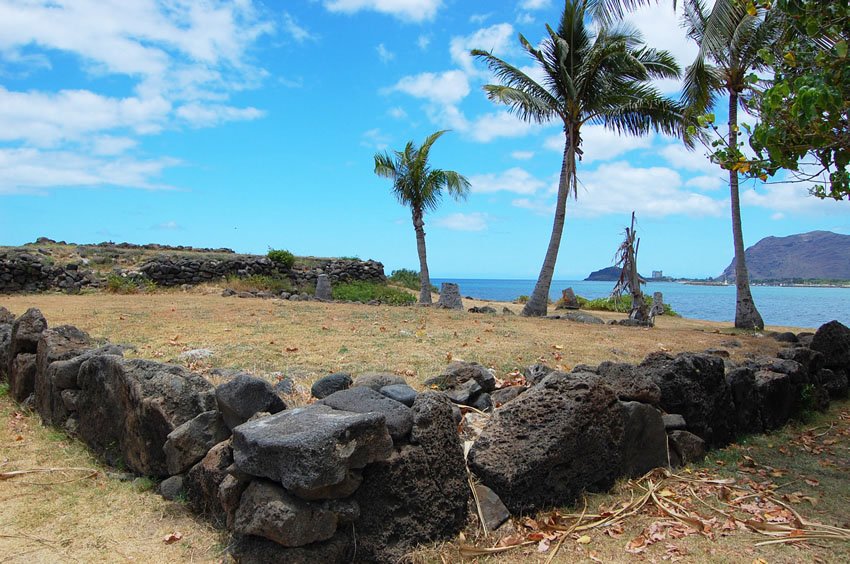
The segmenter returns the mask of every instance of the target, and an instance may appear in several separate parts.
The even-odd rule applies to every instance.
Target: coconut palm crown
[[[486,51],[473,50],[472,55],[486,63],[500,84],[490,84],[483,87],[491,101],[507,105],[510,111],[525,121],[541,123],[559,120],[563,123],[565,142],[552,233],[535,288],[522,313],[528,316],[543,316],[547,311],[549,292],[562,236],[568,196],[577,197],[576,157],[581,158],[581,128],[586,124],[598,124],[622,134],[643,135],[653,131],[674,135],[684,134],[683,113],[678,103],[664,97],[649,81],[658,78],[679,78],[680,70],[671,53],[644,46],[638,31],[623,24],[603,24],[594,35],[588,24],[588,8],[599,8],[599,0],[566,0],[560,23],[557,29],[546,26],[548,34],[538,49],[521,34],[519,40],[523,48],[541,70],[544,78],[539,82],[518,68]]]
[[[408,142],[403,151],[394,151],[394,157],[387,153],[377,153],[374,157],[375,166],[374,171],[378,176],[391,179],[393,183],[392,191],[399,203],[410,208],[416,237],[420,266],[420,304],[431,304],[431,287],[426,254],[424,222],[424,213],[437,209],[444,191],[456,199],[464,199],[468,194],[470,183],[465,177],[456,172],[432,168],[428,161],[431,147],[447,131],[443,130],[430,134],[418,148],[412,140]]]
[[[736,149],[738,145],[738,107],[748,86],[747,74],[767,68],[757,52],[764,48],[770,48],[782,32],[781,22],[775,10],[749,10],[744,3],[733,0],[718,0],[709,12],[700,0],[684,0],[684,23],[689,37],[699,45],[699,52],[694,62],[686,68],[683,90],[683,100],[691,115],[698,116],[712,109],[720,96],[728,96],[728,146]],[[753,329],[764,329],[764,322],[756,307],[750,290],[743,238],[739,193],[739,180],[737,171],[729,170],[730,195],[737,292],[735,322],[736,328]]]

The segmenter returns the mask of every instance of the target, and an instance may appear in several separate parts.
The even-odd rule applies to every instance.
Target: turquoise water
[[[815,328],[833,319],[850,326],[850,288],[816,288],[753,286],[752,291],[757,306],[767,325],[780,325]],[[645,293],[662,292],[665,301],[684,317],[716,321],[733,322],[735,310],[735,286],[697,286],[671,282],[649,282],[644,287]],[[438,286],[442,282],[457,282],[462,295],[488,300],[501,301],[511,301],[522,295],[530,295],[534,289],[535,280],[437,279],[432,279],[432,283]],[[614,282],[601,282],[556,280],[552,283],[550,295],[552,299],[559,299],[563,289],[571,286],[577,295],[590,299],[609,296]]]

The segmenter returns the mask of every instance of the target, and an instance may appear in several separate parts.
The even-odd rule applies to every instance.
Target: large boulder
[[[0,382],[5,382],[8,377],[9,359],[11,344],[12,325],[8,323],[0,323]]]
[[[227,513],[222,503],[220,495],[220,488],[222,484],[229,475],[228,470],[233,463],[233,452],[230,439],[216,445],[187,473],[184,482],[188,502],[193,511],[208,518],[217,526],[225,525]],[[235,507],[231,507],[231,511],[235,511]]]
[[[35,308],[29,308],[26,312],[15,320],[12,326],[11,345],[9,357],[10,362],[18,354],[23,353],[36,354],[39,340],[43,331],[48,328],[47,322],[39,309]]]
[[[130,471],[149,476],[168,476],[168,470],[163,446],[170,432],[203,412],[214,408],[214,387],[200,376],[189,372],[181,367],[138,359],[128,360],[112,355],[90,357],[80,368],[78,382],[81,392],[78,402],[79,434],[83,441],[113,464],[123,463]]]
[[[352,379],[350,375],[346,373],[334,373],[319,379],[311,387],[311,395],[318,399],[322,399],[336,392],[350,388],[352,384]]]
[[[495,412],[471,450],[469,457],[469,466],[489,488],[494,490],[513,513],[533,511],[541,508],[572,503],[584,489],[607,489],[618,476],[624,432],[624,412],[613,390],[600,382],[597,374],[566,374],[554,372],[537,385]]]
[[[40,337],[37,350],[37,367],[34,385],[35,397],[35,408],[41,417],[44,425],[54,425],[53,416],[57,400],[61,399],[50,378],[49,366],[54,362],[67,360],[81,355],[91,347],[91,340],[88,334],[72,326],[65,325],[45,330]]]
[[[49,363],[44,374],[37,373],[36,388],[36,405],[40,407],[40,413],[44,423],[62,427],[70,416],[78,411],[78,407],[75,401],[69,402],[69,398],[79,398],[78,374],[84,362],[95,356],[104,355],[123,356],[123,347],[115,345],[105,345],[96,349],[91,349],[78,356],[64,360],[57,360]],[[46,394],[50,394],[49,400]]]
[[[459,310],[464,310],[459,287],[458,284],[454,283],[445,282],[441,284],[439,299],[437,303],[437,307],[441,308]]]
[[[633,401],[658,406],[661,401],[661,391],[658,385],[648,376],[639,372],[633,365],[606,361],[599,365],[596,370],[603,382],[614,390],[620,400],[626,402]]]
[[[357,532],[357,553],[352,561],[361,562],[395,562],[417,544],[453,538],[463,529],[467,518],[469,491],[462,449],[452,414],[452,405],[444,395],[434,392],[426,392],[419,395],[413,405],[414,421],[410,444],[395,448],[388,459],[367,466],[364,470],[364,482],[354,494],[362,512],[354,527]]]
[[[276,393],[269,382],[247,374],[238,374],[233,379],[218,386],[215,391],[217,406],[226,424],[231,429],[245,422],[258,412],[277,413],[287,408],[284,402]]]
[[[326,405],[340,411],[356,413],[380,413],[384,415],[387,428],[394,442],[404,441],[408,436],[413,426],[413,414],[410,408],[368,387],[356,387],[349,389],[338,391],[317,402],[321,405]]]
[[[738,433],[754,434],[761,433],[764,429],[761,417],[760,400],[756,387],[755,371],[749,367],[739,367],[727,373],[726,378],[735,407],[735,427]]]
[[[37,368],[37,355],[29,353],[20,353],[11,360],[9,370],[9,392],[12,398],[19,403],[23,402],[33,394],[35,390],[35,383]]]
[[[786,424],[793,412],[794,405],[798,397],[790,375],[768,370],[759,370],[755,375],[755,387],[762,424],[765,430],[776,429]]]
[[[835,370],[850,370],[850,328],[837,321],[833,320],[823,325],[818,329],[813,338],[810,347],[824,355],[824,367]]]
[[[253,480],[242,495],[240,504],[235,516],[234,533],[264,537],[286,547],[298,547],[329,539],[334,536],[339,525],[350,523],[359,515],[359,508],[354,500],[334,500],[319,502],[308,502],[291,495],[278,485],[264,480]]]
[[[181,474],[185,472],[202,459],[213,446],[229,438],[231,433],[217,410],[211,410],[202,413],[179,426],[169,433],[163,448],[166,458],[168,473],[172,475]]]
[[[661,353],[652,353],[637,368],[638,372],[651,378],[661,389],[661,401],[660,406],[665,412],[681,414],[687,422],[689,431],[704,439],[710,447],[723,446],[732,441],[735,435],[735,410],[729,386],[725,378],[725,367],[722,359],[712,355],[689,353],[682,353],[674,357]]]
[[[425,385],[442,390],[458,388],[469,382],[473,381],[480,386],[481,391],[487,393],[494,391],[496,387],[495,377],[491,371],[477,363],[473,363],[455,361],[450,364],[441,375],[430,379],[426,380]]]
[[[352,384],[353,387],[368,387],[376,391],[380,391],[380,389],[386,386],[405,384],[407,383],[404,377],[395,374],[377,373],[366,373],[357,377]]]
[[[0,305],[0,325],[6,324],[11,326],[14,322],[16,316],[6,308]]]
[[[350,550],[350,540],[346,533],[340,531],[329,540],[295,548],[288,548],[262,537],[251,535],[235,535],[229,547],[229,551],[239,564],[341,564],[355,561],[347,557]]]
[[[392,441],[386,426],[384,415],[377,413],[360,414],[338,411],[323,405],[288,410],[235,427],[233,437],[234,461],[242,472],[255,476],[264,477],[279,483],[297,495],[308,495],[315,490],[342,483],[348,478],[350,469],[359,469],[375,461],[384,459],[391,453]]]
[[[638,477],[657,467],[665,467],[669,465],[667,446],[667,436],[664,422],[661,413],[650,405],[633,401],[621,402],[625,418],[623,440],[621,446],[622,458],[621,469],[623,475],[630,477]]]

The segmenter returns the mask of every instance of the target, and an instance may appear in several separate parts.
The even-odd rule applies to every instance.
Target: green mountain
[[[750,280],[758,280],[822,279],[827,280],[850,280],[850,235],[843,235],[826,231],[815,231],[783,237],[767,237],[747,249],[745,253]],[[717,279],[733,281],[735,276],[734,260]]]

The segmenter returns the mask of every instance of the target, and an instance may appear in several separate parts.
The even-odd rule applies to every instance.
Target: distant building
[[[663,278],[663,271],[659,270],[657,271],[652,271],[652,279],[659,279]]]

